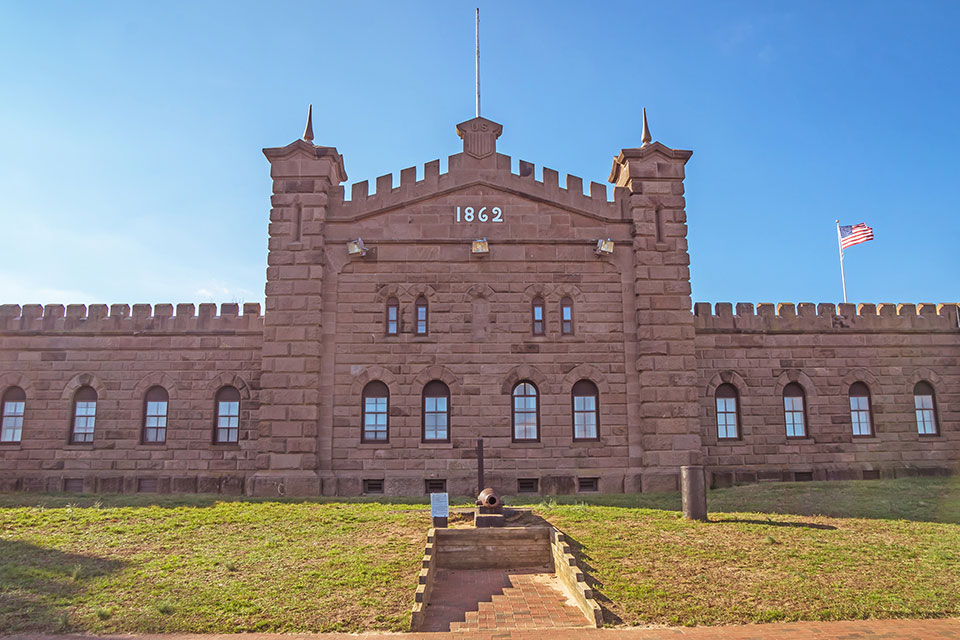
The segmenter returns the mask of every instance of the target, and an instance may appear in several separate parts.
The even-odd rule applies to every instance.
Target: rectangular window
[[[517,493],[537,493],[539,490],[539,483],[537,478],[522,478],[517,480]]]
[[[165,435],[167,416],[167,402],[153,401],[147,401],[144,440],[149,443],[161,443],[165,441]]]
[[[593,396],[574,396],[574,435],[575,439],[597,439],[596,403],[596,398]]]
[[[387,306],[387,335],[398,335],[398,307],[394,306]]]
[[[73,443],[88,443],[93,441],[94,427],[95,427],[96,401],[77,401],[74,420],[73,439]]]
[[[572,315],[572,306],[564,305],[562,308],[562,334],[573,334]]]
[[[597,492],[599,489],[599,479],[595,477],[590,478],[578,478],[578,492]]]
[[[869,398],[865,396],[851,396],[850,400],[851,418],[854,436],[871,436],[871,430],[869,404]]]
[[[2,429],[0,429],[0,441],[5,442],[19,442],[21,438],[25,402],[11,401],[4,403]]]
[[[384,494],[384,479],[366,479],[362,481],[362,492],[365,494]]]
[[[804,400],[802,396],[784,396],[784,405],[787,437],[805,437],[804,412]]]
[[[365,400],[364,412],[363,439],[366,441],[387,441],[387,397],[367,397]]]
[[[934,416],[933,396],[928,395],[915,395],[915,409],[918,433],[922,435],[936,435],[937,431]]]
[[[447,397],[425,397],[425,416],[424,414],[425,425],[424,440],[447,440],[448,436],[447,429]]]
[[[542,304],[535,304],[533,307],[533,335],[544,335],[544,319],[543,314],[544,310]]]
[[[736,398],[726,397],[716,397],[717,411],[718,438],[737,438],[737,419]]]
[[[536,396],[514,396],[514,439],[519,440],[533,440],[537,439],[537,419]]]
[[[417,305],[416,310],[417,329],[416,333],[419,335],[425,335],[427,332],[427,307],[424,305]]]
[[[425,493],[429,494],[434,493],[446,493],[446,479],[429,479],[425,481]]]
[[[235,401],[219,401],[218,406],[217,433],[217,443],[234,443],[238,442],[239,423],[239,402]]]

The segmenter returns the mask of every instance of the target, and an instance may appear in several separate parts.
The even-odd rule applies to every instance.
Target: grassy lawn
[[[0,629],[6,632],[322,631],[405,630],[429,518],[422,500],[263,500],[209,496],[97,496],[0,494]],[[601,594],[608,622],[631,624],[719,624],[781,620],[816,620],[876,617],[936,617],[960,615],[960,483],[949,478],[837,483],[764,484],[709,492],[711,523],[687,522],[678,517],[679,494],[569,496],[531,503],[537,513],[564,530]]]
[[[406,629],[429,516],[397,505],[234,501],[218,502],[208,499],[165,500],[158,506],[112,506],[139,502],[120,497],[102,497],[103,505],[89,498],[4,496],[6,503],[27,500],[45,507],[0,508],[0,627],[4,632],[31,631],[229,632],[252,631],[355,631],[365,629]]]
[[[719,624],[803,620],[960,616],[960,483],[947,479],[913,479],[892,481],[783,484],[739,487],[709,493],[711,523],[682,521],[676,512],[677,495],[600,497],[596,501],[610,506],[546,503],[537,511],[569,536],[582,563],[604,598],[605,620],[630,624]]]

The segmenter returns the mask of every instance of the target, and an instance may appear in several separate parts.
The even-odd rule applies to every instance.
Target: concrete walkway
[[[672,628],[572,629],[493,631],[473,631],[461,633],[357,634],[267,634],[211,635],[173,634],[159,635],[129,635],[117,634],[98,637],[103,639],[168,640],[472,640],[738,640],[929,640],[960,639],[960,619],[943,619],[939,620],[897,620],[795,623],[714,627]],[[81,635],[63,636],[28,635],[0,636],[0,638],[16,638],[24,640],[92,640],[93,636]]]

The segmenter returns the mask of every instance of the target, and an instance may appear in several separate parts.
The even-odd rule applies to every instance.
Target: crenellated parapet
[[[191,303],[176,304],[142,304],[84,305],[80,304],[18,305],[0,305],[0,333],[28,332],[33,333],[74,333],[81,334],[154,332],[159,333],[212,333],[229,332],[238,333],[263,332],[263,319],[259,303],[245,303],[241,306],[236,303],[221,304],[218,311],[217,304],[203,302],[197,306]]]
[[[460,160],[466,154],[457,154],[449,158],[449,172],[440,173],[440,160],[434,160],[422,166],[422,179],[417,180],[417,167],[410,167],[401,171],[399,185],[394,183],[393,174],[385,174],[375,179],[375,193],[370,193],[370,181],[355,182],[351,188],[350,199],[345,199],[345,189],[340,186],[330,189],[330,203],[336,210],[337,220],[354,220],[409,205],[418,200],[478,184],[477,171],[460,170]],[[541,180],[535,180],[535,164],[520,160],[516,172],[511,171],[511,156],[496,154],[494,168],[483,173],[482,182],[501,189],[570,209],[576,212],[603,219],[620,218],[620,203],[628,194],[626,188],[614,187],[614,201],[608,200],[607,184],[589,182],[589,194],[584,194],[584,179],[567,173],[563,186],[560,185],[560,173],[544,166]]]
[[[720,302],[715,304],[699,303],[694,304],[695,327],[698,332],[778,332],[789,333],[842,331],[865,332],[909,331],[924,332],[958,332],[958,303],[882,304],[782,303],[763,303],[757,304]]]

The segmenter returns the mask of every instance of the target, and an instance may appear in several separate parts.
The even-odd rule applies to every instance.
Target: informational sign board
[[[431,501],[431,516],[434,518],[449,518],[449,498],[448,493],[432,493],[430,497]]]

